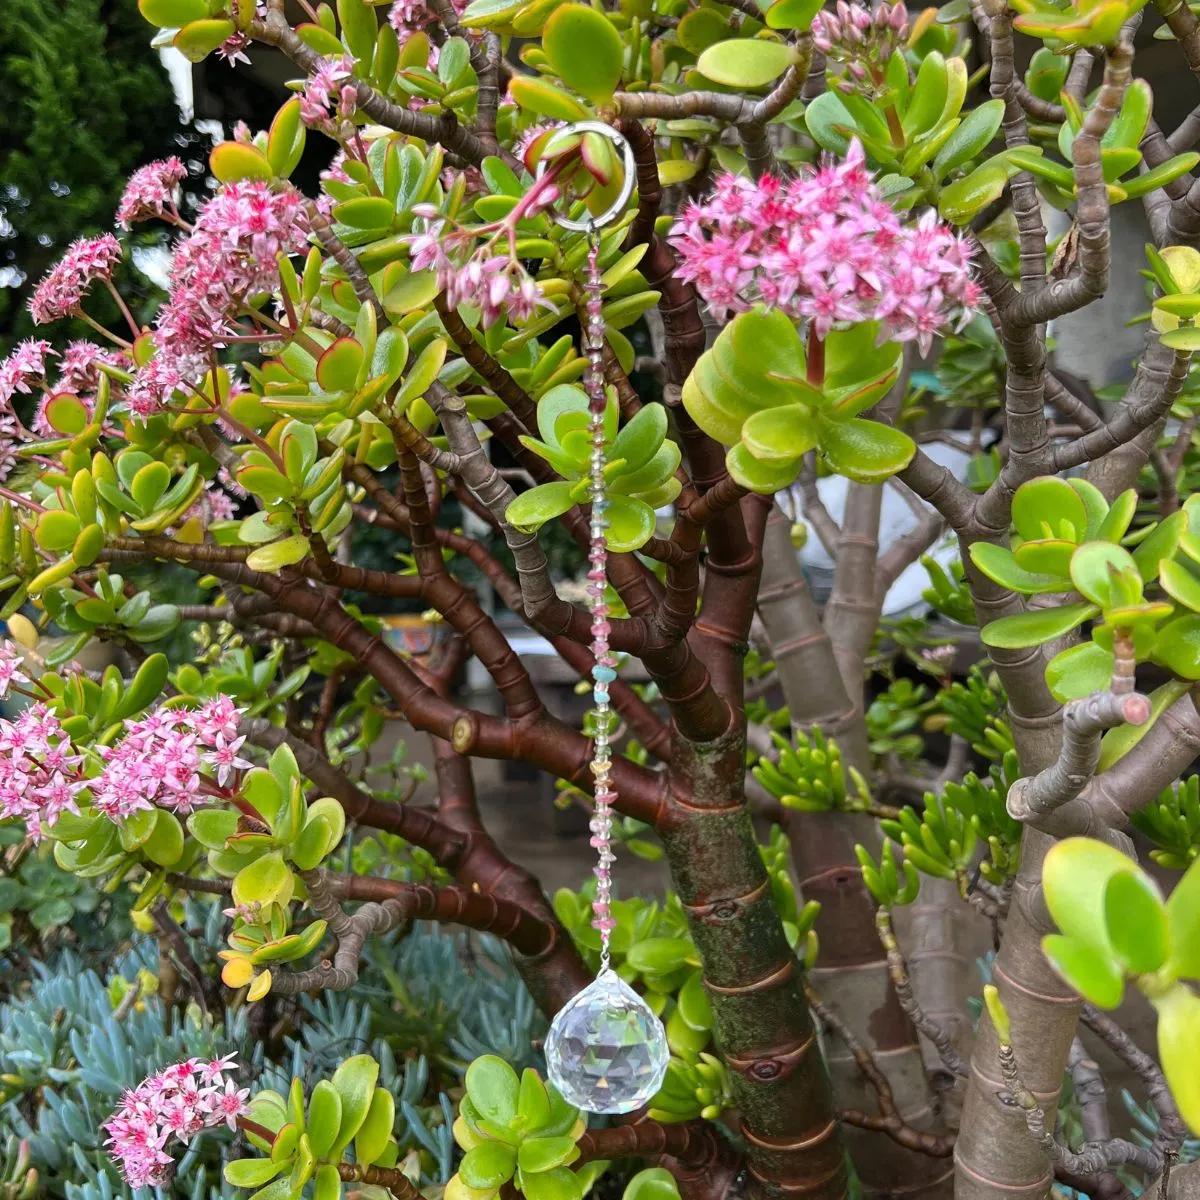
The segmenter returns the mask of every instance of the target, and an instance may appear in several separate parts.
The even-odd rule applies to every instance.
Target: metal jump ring
[[[602,135],[612,142],[623,154],[624,178],[620,192],[608,209],[596,216],[590,216],[583,220],[575,220],[552,211],[550,215],[557,225],[569,231],[582,232],[591,232],[602,228],[624,212],[633,190],[636,177],[636,166],[631,145],[621,133],[611,126],[601,121],[587,120],[568,125],[555,132],[555,137],[579,133],[594,133]],[[542,159],[538,162],[535,178],[541,179],[547,167],[547,161]]]

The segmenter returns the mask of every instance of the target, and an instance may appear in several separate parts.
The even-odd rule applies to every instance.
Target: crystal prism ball
[[[671,1057],[663,1024],[640,996],[613,971],[605,971],[561,1009],[554,1018],[545,1045],[549,1080],[569,1103],[585,1111],[598,1114],[622,1114],[642,1107],[661,1087]]]

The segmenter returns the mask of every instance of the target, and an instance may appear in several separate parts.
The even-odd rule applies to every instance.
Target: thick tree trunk
[[[1012,1018],[1014,1047],[1027,1084],[1045,1110],[1051,1128],[1076,1027],[1080,1000],[1053,971],[1041,951],[1040,939],[1050,928],[1039,897],[1042,861],[1054,839],[1027,826],[1022,837],[1020,873],[994,968],[994,981]],[[1046,1155],[1029,1135],[1022,1110],[1005,1102],[1007,1095],[1000,1070],[996,1034],[985,1011],[980,1019],[956,1148],[956,1200],[1040,1200],[1048,1193],[1053,1177]],[[1034,774],[1056,761],[1061,735],[1061,707],[1049,692],[1044,679],[1044,658],[1040,648],[1030,651],[990,651],[1009,698],[1009,718],[1024,775]],[[1020,600],[975,572],[965,551],[964,556],[980,626],[1020,608]]]
[[[816,927],[820,943],[819,965],[811,973],[813,985],[873,1053],[891,1083],[902,1117],[913,1127],[927,1129],[935,1124],[934,1101],[917,1038],[895,997],[875,925],[873,901],[863,885],[854,843],[877,844],[878,832],[870,816],[839,814],[798,814],[788,823],[802,895],[823,905]],[[791,544],[788,518],[776,507],[768,519],[764,543],[764,565],[758,605],[795,730],[806,731],[816,725],[839,742],[844,762],[867,774],[870,766],[862,704],[860,630],[868,616],[873,630],[877,611],[870,615],[857,598],[862,584],[874,594],[873,550],[845,577],[839,620],[845,625],[840,641],[846,663],[840,666],[836,647],[827,635]],[[844,1134],[866,1196],[949,1195],[950,1165],[907,1150],[876,1132],[847,1127]],[[875,1098],[850,1053],[838,1043],[827,1044],[827,1058],[839,1108],[875,1111]],[[863,533],[878,516],[878,489],[861,491]],[[847,685],[847,673],[859,683],[856,689]],[[852,669],[848,658],[856,652],[858,666]]]
[[[715,742],[696,744],[677,737],[667,820],[660,828],[674,884],[688,915],[692,935],[703,961],[704,981],[713,1006],[715,1038],[727,1065],[748,1148],[753,1194],[835,1200],[847,1194],[845,1159],[817,1037],[804,994],[802,969],[787,943],[772,897],[744,793],[745,733],[740,725]]]

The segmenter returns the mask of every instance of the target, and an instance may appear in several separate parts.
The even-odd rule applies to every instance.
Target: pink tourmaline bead
[[[616,925],[616,921],[611,918],[602,918],[593,922],[593,927],[603,933],[612,931]]]
[[[611,626],[607,618],[592,622],[592,633],[606,638],[611,632]]]

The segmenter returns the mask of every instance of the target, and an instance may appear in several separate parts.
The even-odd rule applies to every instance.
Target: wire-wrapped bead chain
[[[636,171],[630,146],[618,132],[600,122],[580,122],[561,131],[560,136],[593,134],[606,137],[623,153],[625,176],[620,196],[604,214],[578,222],[556,214],[554,220],[566,229],[586,232],[588,242],[585,315],[581,343],[586,360],[583,384],[588,400],[590,444],[589,477],[590,514],[587,591],[591,630],[594,729],[590,769],[593,777],[594,807],[590,825],[592,846],[597,852],[593,924],[600,936],[600,970],[595,980],[561,1009],[552,1022],[545,1045],[548,1078],[570,1104],[595,1113],[628,1113],[645,1105],[663,1084],[670,1053],[663,1025],[643,999],[610,968],[610,939],[614,925],[611,890],[612,844],[612,807],[617,798],[612,779],[610,684],[617,678],[617,663],[608,643],[611,628],[606,598],[608,505],[606,477],[609,403],[604,371],[605,332],[602,299],[604,288],[600,266],[600,228],[626,210]]]
[[[609,650],[609,610],[605,597],[607,557],[606,431],[605,418],[607,399],[603,367],[604,327],[602,308],[603,286],[598,265],[599,239],[595,231],[589,231],[588,278],[584,288],[587,295],[584,347],[587,360],[584,383],[589,402],[591,446],[590,469],[590,496],[591,502],[589,564],[587,591],[591,616],[594,737],[591,767],[594,786],[594,807],[590,825],[592,847],[597,851],[595,899],[593,903],[594,925],[601,937],[601,973],[609,968],[609,942],[614,923],[611,913],[611,866],[615,859],[611,849],[612,803],[616,798],[611,786],[611,750],[609,735],[612,720],[609,686],[616,678],[616,661]]]

